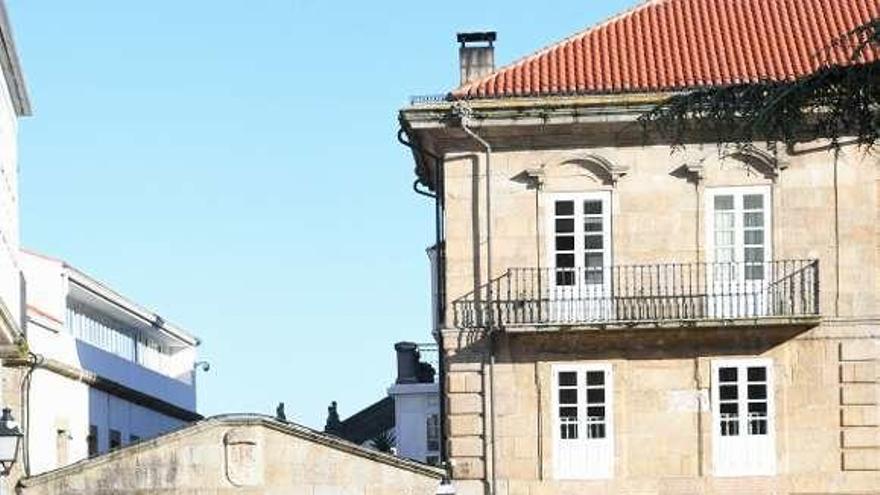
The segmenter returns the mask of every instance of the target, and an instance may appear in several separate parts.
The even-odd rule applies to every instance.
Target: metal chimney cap
[[[484,32],[473,32],[457,33],[457,41],[463,45],[467,43],[484,42],[491,44],[496,40],[498,34],[494,31],[486,31]]]

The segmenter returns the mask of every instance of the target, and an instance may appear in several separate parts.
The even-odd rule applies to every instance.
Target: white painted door
[[[610,365],[605,364],[585,365],[559,365],[554,367],[554,411],[555,416],[554,453],[555,477],[559,479],[603,479],[612,477],[614,456],[613,439],[612,378]]]
[[[548,247],[550,272],[548,277],[550,290],[547,317],[553,321],[570,322],[584,322],[608,319],[610,315],[611,279],[610,269],[611,261],[610,193],[606,192],[549,195],[549,209],[550,217],[548,223],[551,227],[550,243]]]
[[[754,476],[775,474],[776,468],[774,411],[772,373],[772,361],[765,359],[749,359],[745,360],[723,360],[712,362],[713,442],[714,473],[718,476]]]
[[[770,217],[770,195],[768,186],[716,188],[707,190],[707,247],[709,263],[706,270],[709,314],[714,317],[735,318],[760,316],[766,314],[768,307],[768,298],[771,268]]]

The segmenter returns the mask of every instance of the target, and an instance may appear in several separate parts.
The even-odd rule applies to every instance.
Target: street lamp
[[[8,476],[14,463],[15,463],[23,434],[20,428],[12,416],[11,408],[4,408],[0,417],[0,476]]]

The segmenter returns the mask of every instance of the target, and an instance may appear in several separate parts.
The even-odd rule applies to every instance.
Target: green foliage
[[[823,63],[817,73],[792,81],[772,81],[699,89],[675,95],[639,118],[647,135],[657,133],[676,147],[680,147],[698,131],[702,141],[737,144],[765,141],[772,146],[776,143],[791,144],[810,139],[825,138],[836,148],[853,137],[861,146],[871,149],[880,139],[880,17],[838,38],[816,57],[828,60],[831,53],[849,53],[848,62],[843,64]]]
[[[394,435],[391,431],[386,431],[378,434],[370,440],[372,447],[378,451],[388,453],[390,453],[395,446],[396,442],[396,439]]]

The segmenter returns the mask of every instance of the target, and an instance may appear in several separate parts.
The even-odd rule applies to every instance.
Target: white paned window
[[[613,449],[612,388],[611,366],[607,364],[586,364],[582,365],[557,365],[553,367],[553,384],[555,425],[554,430],[554,468],[556,479],[595,479],[612,477],[614,456]]]
[[[551,272],[547,278],[551,286],[553,305],[548,309],[561,319],[582,320],[597,319],[603,317],[608,308],[605,299],[610,297],[611,236],[610,215],[610,193],[606,192],[549,194],[547,210],[549,215],[547,221],[549,264]]]
[[[706,242],[709,261],[709,301],[711,313],[719,317],[729,317],[760,316],[766,312],[766,296],[772,272],[771,262],[770,227],[771,223],[770,190],[768,186],[713,188],[707,189],[706,202]]]
[[[776,468],[772,371],[772,361],[767,359],[714,360],[712,367],[713,437],[714,473],[719,476],[750,476],[775,474]]]

